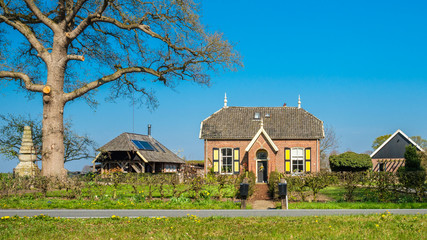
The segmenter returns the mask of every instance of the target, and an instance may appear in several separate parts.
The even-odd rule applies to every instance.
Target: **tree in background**
[[[372,146],[372,147],[374,150],[381,146],[391,135],[392,134],[388,134],[376,138],[373,143]],[[411,137],[410,137],[413,141],[423,149],[426,150],[427,148],[427,140],[424,139],[419,136],[413,136]]]
[[[376,138],[373,142],[372,147],[374,150],[381,146],[391,135],[392,134],[388,134],[386,135],[380,136]]]
[[[92,105],[97,104],[92,94],[100,87],[108,84],[111,88],[111,98],[124,97],[132,97],[134,92],[140,93],[142,97],[137,98],[143,103],[156,104],[156,100],[149,87],[158,83],[172,87],[178,81],[184,80],[209,85],[210,81],[210,74],[219,70],[233,70],[242,65],[239,55],[228,41],[224,40],[221,33],[209,33],[200,22],[200,5],[192,0],[154,0],[150,1],[128,0],[59,0],[56,5],[53,1],[15,0],[0,0],[0,79],[17,83],[19,87],[29,92],[42,94],[43,107],[42,148],[42,175],[47,176],[65,176],[64,165],[65,148],[64,143],[64,108],[67,103],[78,98],[84,98]]]
[[[364,171],[368,170],[372,168],[372,162],[370,156],[366,154],[359,154],[352,152],[347,152],[337,155],[331,155],[329,159],[330,161],[332,171],[352,171],[350,172]]]
[[[336,151],[339,146],[339,141],[337,136],[333,127],[325,124],[324,128],[325,138],[321,139],[320,142],[320,169],[323,170],[330,170],[329,156],[330,156],[332,152]]]
[[[411,136],[413,137],[409,137],[416,143],[418,144],[416,145],[419,145],[422,149],[427,150],[427,140],[424,139],[419,136]]]
[[[0,126],[0,154],[9,159],[16,159],[18,156],[22,141],[24,126],[31,126],[33,142],[36,152],[37,160],[42,160],[42,131],[41,122],[32,118],[29,116],[0,115],[0,121],[3,123]],[[72,125],[70,121],[66,121],[64,129],[64,145],[65,149],[64,156],[64,162],[90,158],[94,158],[95,146],[95,142],[86,135],[81,136],[72,131]]]

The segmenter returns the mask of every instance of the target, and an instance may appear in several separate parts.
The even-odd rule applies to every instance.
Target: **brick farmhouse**
[[[204,150],[205,174],[212,169],[217,174],[238,174],[245,171],[255,172],[258,183],[267,182],[271,171],[277,171],[283,173],[307,172],[320,172],[320,156],[319,141],[324,137],[323,122],[305,110],[300,107],[300,100],[298,107],[246,107],[228,107],[226,98],[222,108],[201,122],[200,138],[204,140]]]

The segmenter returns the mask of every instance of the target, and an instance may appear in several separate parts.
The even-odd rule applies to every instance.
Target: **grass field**
[[[195,215],[182,218],[119,218],[114,216],[106,219],[63,219],[40,216],[27,218],[3,217],[0,221],[0,239],[61,239],[65,238],[80,239],[201,239],[341,239],[424,239],[427,234],[427,215],[394,215],[385,211],[384,214],[373,215],[294,217],[269,217],[229,218],[219,217],[199,218]]]
[[[70,199],[65,197],[66,191],[56,191],[48,192],[46,198],[42,197],[40,193],[29,193],[20,195],[16,195],[0,198],[0,209],[240,209],[240,201],[232,201],[232,198],[224,198],[223,202],[214,197],[200,198],[196,200],[184,196],[177,198],[166,198],[162,201],[158,192],[154,192],[155,199],[149,202],[146,193],[146,189],[141,190],[139,194],[134,194],[130,186],[122,186],[117,193],[117,198],[112,198],[113,190],[112,186],[104,186],[102,190],[103,194],[98,194],[96,198],[86,193],[79,198]],[[320,194],[322,194],[329,200],[325,202],[296,202],[290,201],[289,206],[290,209],[404,209],[427,208],[427,202],[417,202],[402,196],[400,202],[382,202],[376,201],[365,196],[373,195],[370,190],[363,189],[355,191],[355,202],[350,202],[344,201],[343,197],[344,193],[344,188],[332,186],[321,190]],[[215,195],[217,190],[210,185],[205,191]],[[231,186],[225,189],[228,197]],[[279,209],[280,205],[277,201],[277,206]]]

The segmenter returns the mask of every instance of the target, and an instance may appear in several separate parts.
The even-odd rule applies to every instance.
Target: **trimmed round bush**
[[[372,162],[370,156],[367,154],[359,154],[352,152],[347,152],[337,155],[333,155],[329,157],[330,162],[331,170],[336,172],[345,171],[349,171],[353,172],[364,171],[368,170],[372,168]]]

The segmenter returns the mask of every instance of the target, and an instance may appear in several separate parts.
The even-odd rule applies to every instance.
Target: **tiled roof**
[[[264,129],[272,139],[319,139],[324,137],[323,122],[302,108],[290,107],[229,107],[221,109],[203,121],[201,127],[200,138],[205,139],[252,139],[259,129],[261,121],[254,118],[255,113],[260,113],[260,117],[263,119]]]
[[[124,151],[137,151],[149,162],[158,162],[181,163],[185,163],[185,161],[172,152],[159,142],[151,136],[132,133],[123,133],[100,148],[99,151],[103,152]],[[132,142],[132,140],[143,141],[149,142],[156,149],[153,151],[141,150],[136,147]],[[164,152],[161,150],[163,148]]]

